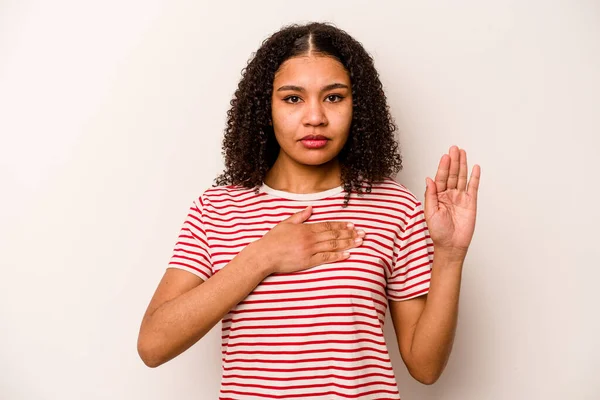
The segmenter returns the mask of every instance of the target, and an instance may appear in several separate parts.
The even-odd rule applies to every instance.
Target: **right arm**
[[[193,345],[215,326],[226,314],[245,298],[268,276],[274,273],[292,273],[324,263],[342,260],[349,256],[343,251],[360,245],[364,232],[342,222],[323,222],[315,224],[302,224],[312,213],[311,206],[278,224],[260,239],[249,244],[224,267],[205,281],[190,272],[173,268],[167,269],[144,315],[138,338],[138,353],[147,366],[156,367],[172,359]]]
[[[137,346],[139,355],[147,366],[154,368],[172,359],[186,350],[199,340],[215,326],[232,308],[246,297],[264,279],[270,274],[268,265],[259,261],[252,242],[218,272],[205,281],[189,272],[174,268],[168,268],[163,277],[144,316],[141,326]]]

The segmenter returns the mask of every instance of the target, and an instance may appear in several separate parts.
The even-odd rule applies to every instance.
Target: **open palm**
[[[477,207],[477,196],[480,178],[480,165],[474,165],[471,176],[467,186],[467,177],[468,171],[466,151],[455,146],[451,146],[448,154],[444,154],[440,161],[434,182],[431,178],[426,178],[427,186],[425,194],[425,204],[424,209],[426,220],[435,249],[447,249],[454,253],[465,255],[474,233]]]

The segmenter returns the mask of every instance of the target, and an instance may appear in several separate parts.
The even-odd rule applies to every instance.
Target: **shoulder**
[[[424,217],[422,202],[418,199],[412,191],[402,184],[397,182],[391,178],[387,178],[380,182],[373,183],[372,193],[374,194],[374,198],[385,198],[385,204],[378,204],[378,208],[382,208],[380,212],[385,213],[386,217],[394,221],[394,223],[397,239],[401,238],[403,232],[416,224],[420,224]]]
[[[256,188],[249,188],[237,185],[222,185],[220,186],[212,186],[204,189],[201,194],[197,197],[195,202],[197,203],[199,207],[205,208],[223,203],[238,202],[243,199],[247,199],[251,197],[257,196],[256,192]]]
[[[402,184],[387,176],[384,180],[372,183],[371,193],[370,194],[373,199],[383,202],[392,209],[404,213],[410,213],[420,206],[421,206],[421,202],[412,191]]]

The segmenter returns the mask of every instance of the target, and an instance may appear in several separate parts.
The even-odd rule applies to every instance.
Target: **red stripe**
[[[406,274],[414,270],[423,266],[432,264],[432,260],[429,259],[429,254],[427,253],[420,256],[410,260],[401,266],[398,267],[398,270],[402,270],[407,267],[410,266],[406,271],[402,273],[398,273],[397,276],[405,275]],[[423,259],[427,259],[424,262],[419,264],[415,265],[418,261]]]
[[[233,193],[232,191],[228,191],[220,193],[212,193],[212,191],[207,191],[207,199],[209,199],[211,203],[217,203],[233,199],[238,202],[244,201],[248,199],[267,196],[265,193],[260,193],[256,194],[251,188],[250,190],[242,190],[237,193]],[[216,197],[222,195],[227,196],[223,199],[218,198]],[[247,199],[239,199],[243,196],[247,196]]]
[[[273,290],[269,291],[257,290],[253,291],[252,294],[256,295],[275,294],[282,294],[303,292],[310,291],[315,291],[335,289],[355,289],[361,291],[366,291],[380,295],[380,292],[367,287],[356,286],[350,285],[334,285],[332,286],[324,286],[316,288],[305,288],[285,290]]]
[[[205,235],[206,233],[206,231],[200,227],[196,225],[190,221],[188,220],[186,223],[189,225],[193,226],[196,230]],[[190,231],[193,235],[195,233],[190,230]]]
[[[380,267],[379,265],[362,260],[363,259],[358,260],[355,256],[363,256],[373,258],[373,254],[380,256],[379,260],[383,261],[388,269],[390,271],[390,264],[385,259],[389,256],[375,248],[368,245],[369,240],[365,240],[361,246],[353,249],[358,250],[352,253],[352,259],[341,260],[329,263],[331,264],[339,262],[349,262],[355,260],[359,261],[362,263],[366,263]],[[247,244],[243,245],[230,246],[240,248],[230,252],[213,252],[214,265],[228,264]],[[371,250],[374,254],[362,252],[362,251]],[[225,257],[224,259],[218,260],[216,259],[220,257]],[[295,274],[302,272],[303,271],[299,271]],[[218,246],[222,248],[226,246]]]
[[[294,372],[314,371],[321,370],[331,370],[354,371],[370,368],[375,369],[380,369],[386,371],[394,371],[389,365],[385,366],[380,365],[376,364],[363,364],[358,366],[350,367],[344,367],[334,364],[322,366],[313,366],[301,368],[288,368],[284,369],[278,368],[267,368],[251,367],[229,366],[223,366],[223,370],[228,371],[234,371],[238,370],[245,371],[280,372],[287,373]]]
[[[187,267],[196,271],[203,275],[205,277],[204,281],[205,280],[209,279],[209,276],[202,270],[190,265],[184,263],[174,262],[172,261],[168,264],[171,265],[178,265],[182,266]]]
[[[410,255],[411,255],[420,251],[428,248],[429,247],[429,243],[425,243],[425,244],[419,247],[412,248],[402,257],[397,259],[397,262],[405,259]],[[399,268],[401,268],[409,264],[412,261],[409,261],[401,267]]]
[[[312,268],[305,270],[292,273],[282,273],[270,275],[274,277],[297,276],[306,275],[310,275],[326,271],[329,272],[338,272],[352,271],[363,272],[373,274],[378,277],[384,277],[384,275],[377,273],[373,270],[356,267],[345,267],[341,268],[328,268],[325,270],[323,270]],[[353,255],[360,255],[360,253],[353,253]],[[369,264],[379,266],[375,263],[371,263]],[[364,254],[370,257],[370,254]]]
[[[263,237],[265,233],[257,235],[252,235],[238,236],[233,240],[230,238],[226,239],[222,239],[222,241],[228,242],[246,239],[259,239]],[[240,244],[236,245],[226,245],[219,243],[216,247],[234,248],[239,247],[243,247],[247,246],[250,242]],[[212,238],[215,242],[220,239],[218,239],[215,237]]]
[[[298,363],[309,362],[356,362],[364,360],[374,360],[386,363],[390,362],[390,358],[382,358],[374,356],[365,356],[350,358],[328,357],[317,358],[307,359],[297,359],[293,360],[294,364]],[[237,362],[248,363],[258,363],[275,364],[280,363],[289,364],[291,360],[281,360],[269,358],[270,359],[223,359],[222,357],[222,361],[229,363]]]
[[[254,309],[250,308],[234,310],[229,311],[229,315],[235,315],[251,313],[264,312],[268,312],[285,311],[287,312],[295,310],[308,310],[312,309],[335,308],[347,308],[350,306],[347,304],[320,304],[318,305],[309,306],[287,307],[265,308],[258,308]],[[351,307],[361,308],[382,313],[382,311],[375,308],[371,305],[357,304],[352,304]],[[384,316],[386,314],[383,312]]]
[[[381,320],[376,316],[372,315],[358,312],[354,311],[355,312],[343,313],[326,313],[320,314],[298,315],[270,316],[254,317],[223,319],[223,323],[230,322],[230,320],[232,324],[238,323],[244,321],[259,321],[280,320],[303,319],[309,318],[314,319],[326,317],[332,317],[359,316],[364,317],[370,319],[374,319]]]
[[[414,236],[418,236],[416,237],[418,238],[411,242],[406,243],[405,248],[409,248],[413,246],[417,243],[424,240],[430,239],[430,235],[429,234],[428,229],[426,226],[421,229],[412,232],[407,239],[411,238]],[[423,233],[422,235],[420,234]]]
[[[357,344],[367,342],[386,347],[385,341],[377,341],[372,339],[362,338],[358,339],[348,340],[331,340],[331,339],[316,341],[306,341],[284,342],[241,342],[231,343],[231,340],[227,344],[228,348],[234,347],[247,346],[263,346],[267,347],[272,346],[278,347],[279,346],[303,346],[321,344],[328,344],[332,343],[345,344]],[[354,349],[350,349],[350,351],[354,351]],[[230,354],[232,353],[226,352]]]
[[[319,349],[301,350],[291,351],[286,351],[278,349],[273,351],[261,350],[249,350],[229,351],[229,349],[221,351],[224,354],[230,355],[247,354],[279,355],[298,355],[302,354],[325,353],[355,353],[365,351],[370,351],[381,354],[388,354],[387,347],[383,350],[373,348],[363,347],[361,348],[339,349],[340,348],[333,349],[329,348]],[[300,360],[286,360],[286,362],[297,362]]]
[[[405,286],[402,290],[402,292],[406,292],[413,288],[429,282],[430,282],[430,279],[428,277],[427,279],[420,281],[408,286]]]
[[[342,275],[338,275],[336,276],[330,276],[319,278],[299,280],[275,281],[263,282],[261,286],[282,285],[290,285],[314,282],[325,282],[335,280],[357,280],[363,282],[368,282],[376,285],[385,288],[385,284],[371,279],[360,276]],[[375,265],[379,267],[379,265],[372,263],[362,262],[368,264]]]
[[[275,326],[268,325],[256,326],[248,326],[222,327],[222,333],[228,330],[232,332],[237,331],[251,329],[249,330],[262,329],[277,329],[275,330],[298,328],[304,328],[322,326],[346,326],[344,325],[356,326],[363,325],[381,329],[381,324],[372,324],[367,322],[361,321],[350,321],[346,322],[334,322],[336,323],[328,322],[319,323],[301,324],[290,324]]]
[[[378,260],[384,263],[384,267],[391,273],[393,260],[389,258],[389,254],[383,253],[377,249],[365,244],[364,242],[359,248],[355,248],[352,254],[353,258],[351,259],[362,262],[360,263],[365,262],[361,259],[357,259],[356,255],[357,256],[373,257],[373,255],[379,256]],[[372,254],[362,252],[370,250],[374,253]],[[350,259],[345,260],[348,262]],[[393,255],[393,250],[391,252]]]
[[[196,223],[202,224],[202,222],[200,218],[191,213],[189,213],[187,217],[188,217],[188,219],[192,218],[198,222]],[[199,210],[196,209],[196,212],[197,210],[199,214],[200,213]]]
[[[204,246],[208,248],[209,246],[205,240],[205,239],[200,237],[190,230],[186,228],[187,229],[185,229],[181,231],[186,231],[190,233],[192,236],[191,238],[196,240],[203,244]],[[189,236],[187,236],[182,234],[178,237],[180,238],[184,237],[184,238]]]
[[[419,277],[427,275],[428,276],[430,275],[430,271],[428,270],[427,270],[415,275],[413,275],[411,276],[402,281],[394,281],[390,283],[389,283],[388,287],[393,287],[397,285],[403,285],[407,282],[411,280],[415,279]],[[426,265],[428,264],[423,264]]]
[[[375,385],[390,386],[397,386],[395,382],[378,381],[367,382],[356,385],[345,385],[333,382],[298,385],[275,386],[246,383],[242,385],[232,382],[222,382],[222,387],[235,386],[241,386],[244,388],[249,388],[251,387],[276,391],[285,390],[294,390],[312,388],[319,388],[331,386],[346,389],[356,389]],[[380,390],[373,392],[376,393],[380,393]],[[301,395],[305,397],[305,394]]]
[[[413,259],[411,260],[417,260],[422,258],[427,257],[433,256],[434,252],[429,250],[434,248],[434,246],[432,243],[428,242],[426,246],[428,252],[420,256]],[[411,263],[413,261],[409,261],[403,266],[405,266]]]
[[[429,289],[430,288],[427,288],[422,290],[405,295],[401,296],[397,296],[392,294],[389,294],[390,299],[395,301],[399,301],[407,299],[413,297],[415,297],[428,293]]]
[[[423,215],[423,218],[413,222],[412,224],[405,226],[404,231],[409,231],[414,228],[414,227],[422,224],[426,222],[425,218],[424,217],[424,212],[425,211],[421,210],[413,216],[408,219],[411,220],[412,220],[416,218],[417,216],[422,215]]]
[[[391,379],[395,379],[395,375],[374,372],[365,374],[353,376],[347,376],[334,374],[301,376],[287,377],[275,377],[267,375],[249,375],[227,374],[223,374],[222,379],[231,379],[250,380],[248,379],[261,380],[286,381],[301,380],[309,380],[313,379],[318,380],[325,378],[334,378],[344,380],[349,380],[362,379],[370,377],[379,377]],[[286,389],[290,389],[290,387],[286,387]]]
[[[174,258],[184,260],[188,260],[196,263],[203,264],[200,260],[196,258],[188,257],[181,255],[175,254],[171,257]],[[203,256],[203,257],[207,263],[204,266],[210,269],[210,261],[207,260],[206,257]]]
[[[200,244],[204,246],[205,249],[210,247],[205,239],[198,236],[195,233],[191,232],[187,227],[183,229],[182,229],[182,233],[180,234],[178,238],[179,240],[184,239],[191,239],[200,242]],[[194,243],[184,242],[182,242],[188,245],[190,245],[198,247],[198,244]],[[187,232],[191,235],[185,235],[183,232]]]
[[[421,227],[423,228],[416,230],[412,231],[411,230],[409,235],[401,239],[401,241],[405,241],[409,240],[412,236],[418,235],[428,230],[429,229],[425,226]],[[428,235],[421,235],[417,237],[421,240],[428,237]],[[401,247],[410,247],[410,245],[414,242],[410,242]]]
[[[201,250],[206,250],[206,247],[201,246],[198,244],[193,242],[183,241],[178,241],[175,246],[181,246],[185,245],[185,246],[197,248]],[[192,236],[184,235],[183,234],[179,236],[179,239],[189,239],[196,240],[196,238]]]
[[[400,239],[399,233],[389,230],[393,235],[393,237],[388,235],[387,236],[378,232],[379,227],[367,225],[361,225],[356,228],[365,230],[369,236],[365,238],[383,245],[381,241],[375,239],[376,236],[386,241],[392,242],[396,239]],[[238,241],[247,238],[262,238],[271,228],[258,228],[254,229],[249,229],[244,231],[253,232],[258,232],[258,235],[236,236],[234,240]],[[220,236],[210,236],[215,242],[220,241],[227,243],[232,241],[231,237],[227,237],[231,232],[219,232],[211,230],[207,230],[212,233],[224,235],[222,239]],[[231,248],[242,247],[248,244],[248,242],[232,245],[227,245],[223,243],[217,243],[218,247],[227,247]],[[390,248],[389,244],[384,247]],[[220,225],[214,225],[220,227]]]
[[[190,250],[186,250],[183,246],[197,248],[204,251],[205,250],[201,247],[196,245],[190,246],[186,246],[187,244],[183,242],[177,242],[176,247],[174,250],[176,252],[178,251],[199,256],[205,256],[207,255],[203,252],[195,252]]]
[[[195,252],[190,251],[183,248],[178,248],[174,249],[175,253],[179,252],[183,252],[189,254],[195,255],[203,258],[207,263],[207,265],[210,265],[210,261],[207,256],[203,253]],[[187,257],[179,256],[174,254],[173,256],[176,257],[184,258],[196,261],[196,259]]]
[[[309,336],[320,336],[324,334],[333,335],[350,335],[365,334],[372,335],[379,338],[384,336],[379,331],[379,333],[366,330],[355,330],[353,331],[338,331],[316,332],[289,333],[263,334],[251,334],[227,335],[222,335],[222,339],[234,340],[240,338],[252,338],[279,337],[302,336],[302,337]]]
[[[387,303],[373,298],[369,296],[363,296],[356,294],[350,295],[326,295],[320,296],[302,297],[294,298],[293,301],[302,302],[300,301],[315,300],[341,298],[347,299],[349,298],[356,299],[360,299],[374,302],[384,307],[387,307]],[[250,304],[259,304],[266,303],[281,302],[281,299],[262,299],[258,300],[245,300],[237,304],[239,305]]]
[[[318,392],[301,394],[301,395],[296,394],[282,395],[266,394],[251,392],[245,392],[230,390],[221,390],[221,393],[229,393],[239,395],[247,395],[256,397],[256,396],[265,398],[282,399],[291,397],[314,396],[323,396],[332,395],[339,396],[339,398],[359,398],[368,395],[377,393],[378,394],[397,394],[397,391],[377,390],[370,391],[357,394],[346,394],[335,391]]]

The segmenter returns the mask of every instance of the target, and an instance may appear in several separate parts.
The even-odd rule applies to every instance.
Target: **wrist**
[[[458,264],[462,265],[466,257],[468,249],[465,249],[453,247],[434,246],[434,259],[439,261],[445,264]]]
[[[260,239],[258,241],[252,242],[245,247],[242,251],[247,258],[247,262],[255,266],[261,273],[264,279],[265,278],[270,275],[274,272],[274,268],[273,264],[270,259],[267,255],[261,248]]]

